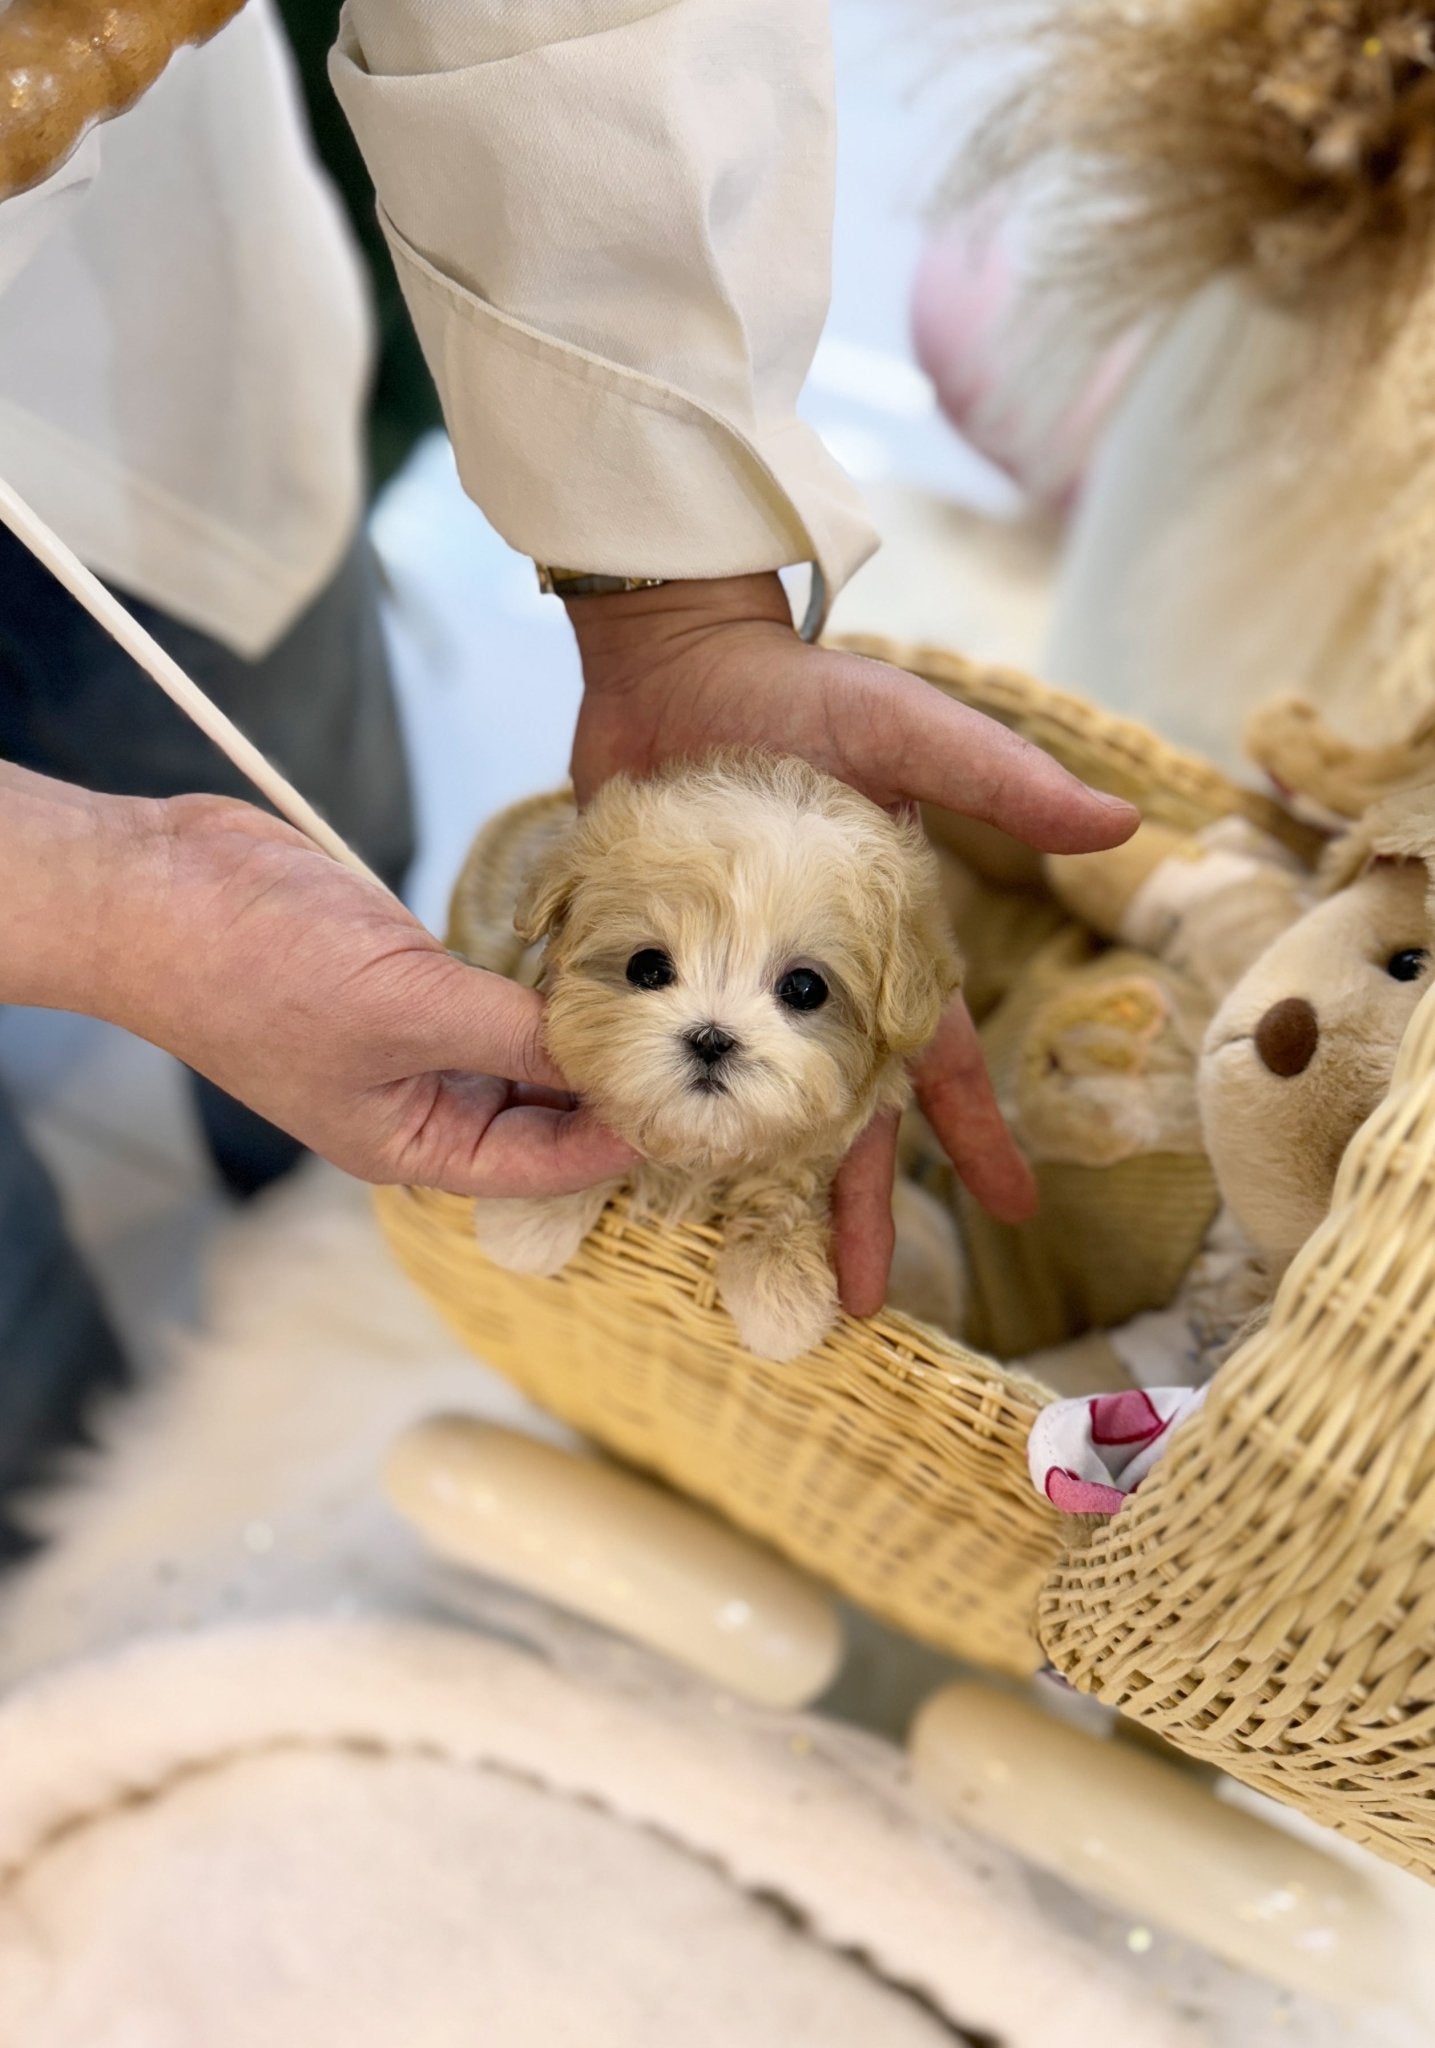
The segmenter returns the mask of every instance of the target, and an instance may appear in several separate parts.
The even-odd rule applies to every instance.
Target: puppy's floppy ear
[[[936,860],[914,819],[905,834],[902,855],[889,872],[877,871],[876,900],[885,921],[885,949],[877,995],[876,1026],[881,1040],[892,1054],[904,1058],[917,1053],[931,1040],[948,999],[961,982],[961,964],[942,898]]]
[[[576,844],[577,827],[570,827],[544,851],[522,886],[514,914],[514,928],[525,944],[550,936],[559,929],[569,909],[579,873]]]
[[[526,944],[556,934],[564,923],[580,880],[602,874],[606,863],[625,839],[643,839],[644,790],[625,775],[614,775],[598,790],[587,810],[575,817],[570,810],[565,827],[538,849],[518,897],[514,917],[515,928]]]

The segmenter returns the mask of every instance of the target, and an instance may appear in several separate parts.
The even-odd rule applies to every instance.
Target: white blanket
[[[0,1714],[0,2037],[20,2048],[331,2048],[529,2047],[571,2041],[589,2048],[808,2048],[919,2048],[951,2037],[940,2010],[1014,2042],[1045,2039],[1054,2009],[1071,2043],[1112,2039],[1163,2048],[1202,2041],[1205,2030],[1120,1985],[1114,1968],[1057,1936],[1032,1954],[1032,1911],[1006,1870],[918,1820],[845,1735],[685,1694],[661,1701],[572,1678],[526,1653],[457,1629],[390,1622],[266,1625],[156,1641],[41,1682]]]
[[[0,1929],[0,2045],[11,2048],[535,2048],[861,2048],[923,2048],[960,2025],[1016,2048],[1283,2048],[1324,2048],[1356,2037],[1162,1940],[1136,1958],[1123,1926],[911,1803],[899,1752],[819,1718],[756,1714],[578,1624],[433,1568],[378,1498],[376,1471],[395,1429],[437,1407],[522,1419],[516,1396],[461,1355],[381,1251],[362,1190],[317,1171],[233,1227],[217,1261],[203,1335],[181,1344],[173,1369],[146,1397],[116,1407],[100,1454],[41,1505],[54,1547],[0,1592]]]

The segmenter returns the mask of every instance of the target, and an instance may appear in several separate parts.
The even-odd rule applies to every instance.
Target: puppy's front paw
[[[549,1277],[556,1274],[569,1264],[600,1215],[611,1189],[601,1186],[571,1195],[539,1198],[479,1199],[473,1203],[473,1227],[480,1248],[494,1263],[511,1272]]]
[[[801,1245],[740,1241],[726,1246],[718,1265],[718,1292],[733,1320],[743,1347],[757,1356],[778,1363],[789,1363],[817,1346],[833,1326],[839,1309],[835,1280],[825,1256]]]

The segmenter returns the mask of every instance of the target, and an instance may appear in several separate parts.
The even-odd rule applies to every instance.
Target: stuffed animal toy
[[[1128,943],[1149,948],[1219,1002],[1204,1037],[1198,1073],[1201,1134],[1225,1203],[1264,1258],[1286,1262],[1325,1213],[1336,1169],[1350,1138],[1384,1095],[1405,1026],[1423,985],[1431,939],[1431,870],[1435,863],[1435,784],[1382,800],[1328,850],[1319,878],[1309,877],[1280,845],[1233,819],[1186,843],[1149,825],[1116,855],[1052,860],[1053,884],[1069,903]]]
[[[1086,1342],[1075,1360],[1058,1351],[1026,1366],[1069,1397],[1041,1412],[1028,1453],[1034,1482],[1055,1504],[1073,1512],[1112,1513],[1151,1470],[1177,1423],[1198,1406],[1212,1372],[1266,1311],[1285,1268],[1328,1213],[1339,1168],[1350,1140],[1387,1093],[1405,1030],[1428,985],[1435,937],[1435,787],[1387,798],[1331,849],[1323,866],[1321,899],[1268,945],[1229,991],[1207,1029],[1197,1072],[1201,1125],[1223,1205],[1173,1304]],[[1089,1394],[1094,1380],[1125,1391]]]
[[[1246,722],[1243,745],[1251,760],[1267,774],[1287,805],[1299,815],[1307,816],[1327,830],[1341,830],[1388,797],[1427,786],[1435,776],[1435,711],[1426,712],[1390,744],[1360,744],[1337,732],[1316,706],[1297,696],[1281,696],[1260,707]]]
[[[1327,1212],[1337,1169],[1355,1131],[1384,1097],[1409,1018],[1426,987],[1435,927],[1435,787],[1388,798],[1331,849],[1323,873],[1328,895],[1263,952],[1222,1003],[1207,1033],[1200,1068],[1201,1122],[1225,1203],[1274,1273],[1282,1269]]]
[[[1303,913],[1314,878],[1283,844],[1234,817],[1193,836],[1148,821],[1129,844],[1108,855],[1047,860],[1045,875],[1010,888],[985,882],[968,861],[945,868],[946,891],[997,1096],[1036,1173],[1041,1205],[1033,1220],[1017,1227],[996,1222],[954,1188],[964,1250],[963,1305],[953,1333],[997,1357],[1018,1358],[1169,1305],[1200,1251],[1221,1201],[1198,1121],[1196,1066],[1205,1030],[1224,995],[1265,945]]]
[[[1384,800],[1328,851],[1309,907],[1263,946],[1220,1003],[1205,1032],[1196,1079],[1203,1142],[1222,1204],[1176,1298],[1164,1313],[1137,1316],[1102,1338],[1110,1382],[1123,1376],[1143,1386],[1200,1384],[1269,1300],[1284,1269],[1328,1210],[1336,1174],[1350,1140],[1385,1095],[1409,1018],[1425,989],[1435,932],[1435,788],[1428,786]],[[1088,1345],[1081,1366],[1089,1375],[1095,1363]],[[1061,1379],[1061,1359],[1047,1361]]]
[[[1270,1294],[1285,1264],[1326,1210],[1335,1172],[1350,1137],[1383,1095],[1409,1014],[1420,992],[1431,938],[1426,864],[1435,860],[1435,792],[1429,783],[1379,804],[1311,871],[1286,846],[1236,817],[1191,836],[1148,822],[1128,845],[1109,853],[1047,860],[1049,889],[1077,921],[1045,934],[1004,979],[1004,991],[983,1023],[983,1040],[1003,1107],[1035,1170],[1043,1205],[1030,1224],[997,1225],[955,1189],[962,1247],[961,1300],[953,1333],[1022,1365],[1064,1394],[1121,1382],[1197,1381]],[[974,938],[1010,928],[988,910],[975,913],[956,920],[978,984],[990,971]]]

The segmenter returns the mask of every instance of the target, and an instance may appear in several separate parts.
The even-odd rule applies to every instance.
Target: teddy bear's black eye
[[[822,976],[812,969],[798,968],[787,971],[780,979],[776,988],[777,999],[786,1007],[799,1012],[809,1012],[820,1008],[828,999],[828,987]]]
[[[1429,956],[1425,948],[1409,948],[1398,951],[1390,957],[1384,970],[1395,980],[1408,983],[1418,980],[1425,970]]]
[[[645,990],[657,990],[669,986],[676,978],[676,968],[667,953],[655,948],[645,948],[631,955],[625,970],[628,983]]]

